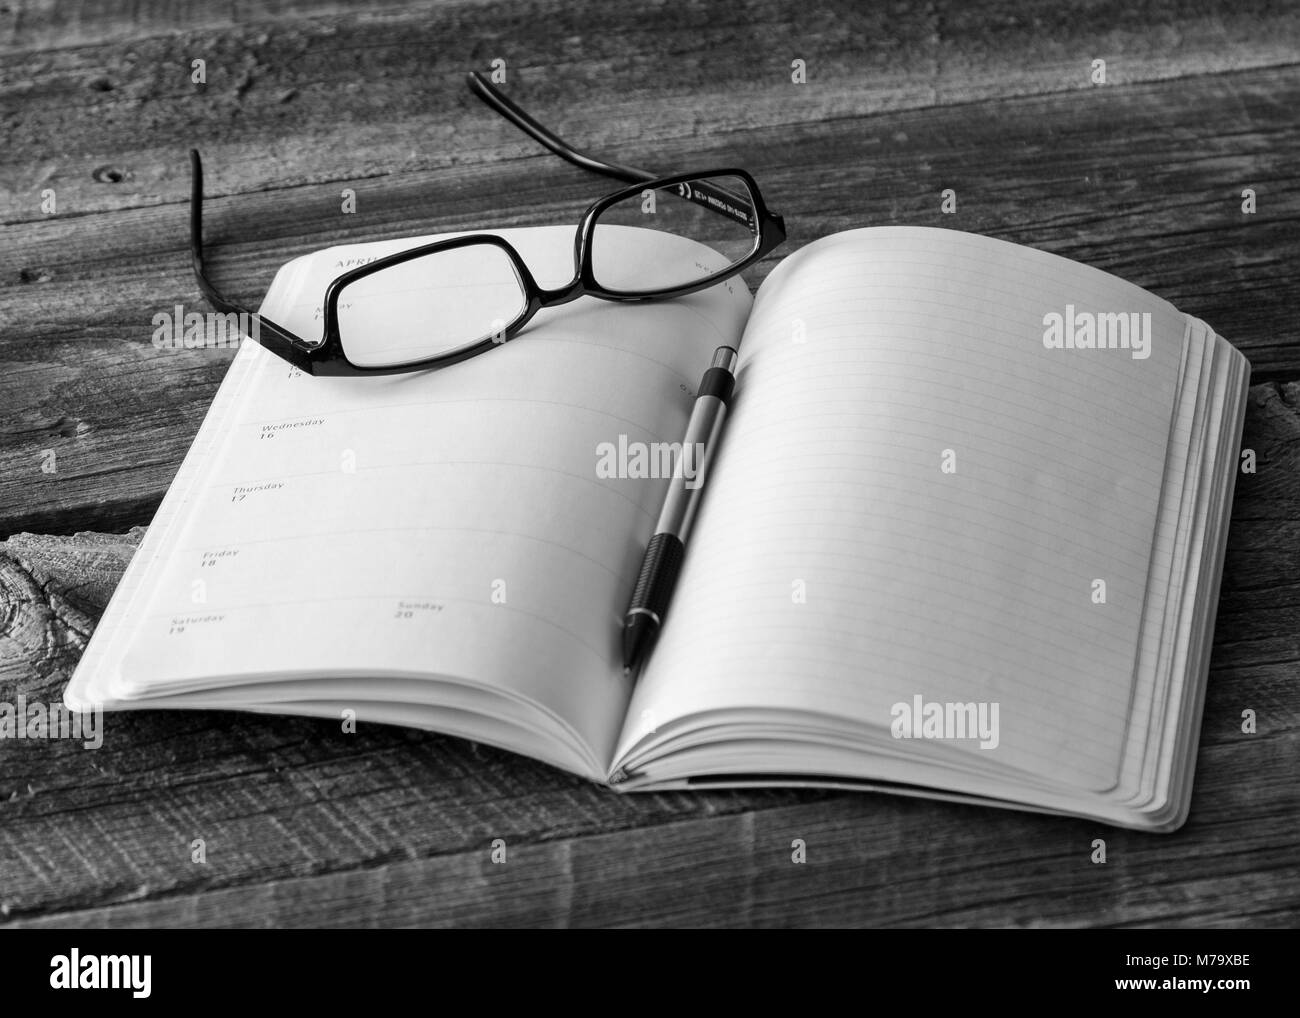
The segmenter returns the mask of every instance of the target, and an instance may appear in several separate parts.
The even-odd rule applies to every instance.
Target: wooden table
[[[59,5],[9,0],[0,14],[0,699],[55,702],[131,552],[184,455],[231,358],[228,350],[154,350],[151,316],[198,298],[187,258],[187,147],[200,144],[208,161],[209,233],[224,285],[254,306],[284,260],[334,243],[472,228],[569,222],[607,185],[543,152],[466,93],[464,71],[505,61],[507,91],[577,145],[656,170],[727,164],[749,167],[792,229],[779,257],[830,231],[876,224],[946,225],[1026,243],[1121,274],[1206,320],[1248,354],[1256,369],[1243,444],[1258,454],[1258,471],[1238,480],[1191,818],[1176,836],[1139,835],[1088,822],[879,796],[788,791],[619,797],[524,758],[420,732],[374,727],[343,739],[334,723],[222,713],[153,712],[113,716],[104,748],[0,741],[0,925],[744,924],[749,925],[1292,925],[1300,912],[1300,346],[1295,338],[1300,244],[1300,9],[1257,1],[1070,5],[942,2],[919,8],[749,0],[721,3],[465,2],[387,7],[324,0],[279,0],[230,21],[229,6],[157,1]],[[340,214],[342,189],[356,190],[357,214]],[[508,843],[507,865],[490,862],[494,838]],[[806,841],[807,864],[791,864],[792,839]],[[1095,837],[1107,841],[1106,865],[1090,862]],[[957,214],[940,212],[945,188],[956,191]],[[1244,709],[1258,714],[1256,734],[1240,731]],[[792,82],[792,61],[805,61],[807,83]],[[190,860],[196,838],[206,842],[206,864]],[[1243,214],[1243,190],[1256,192],[1256,212]]]

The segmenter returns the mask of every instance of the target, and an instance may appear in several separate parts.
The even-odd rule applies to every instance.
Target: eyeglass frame
[[[203,172],[199,151],[190,149],[192,179],[190,229],[191,264],[202,294],[220,312],[256,316],[259,343],[305,373],[316,375],[354,374],[381,375],[439,368],[472,358],[515,337],[541,309],[561,306],[586,295],[614,302],[640,303],[689,295],[715,285],[739,273],[787,239],[783,219],[768,209],[756,182],[747,171],[730,167],[660,177],[641,169],[601,160],[573,148],[499,92],[477,71],[468,76],[469,87],[492,108],[557,155],[582,168],[634,183],[590,204],[578,222],[574,248],[574,280],[550,291],[540,286],[513,245],[496,234],[474,233],[402,250],[348,270],[331,280],[322,303],[322,341],[313,343],[222,296],[206,276],[202,237]],[[391,365],[359,365],[348,359],[339,333],[337,305],[340,295],[349,284],[372,274],[416,258],[485,243],[504,251],[519,279],[526,303],[511,323],[482,339],[433,357]],[[754,245],[749,254],[716,273],[684,285],[637,292],[610,290],[595,278],[593,262],[594,229],[601,213],[615,204],[651,191],[676,187],[683,198],[724,216],[730,214],[709,202],[724,196],[749,207],[746,225],[754,231]],[[717,177],[735,177],[749,189],[748,203],[723,187],[705,182]],[[735,205],[730,218],[739,219]]]

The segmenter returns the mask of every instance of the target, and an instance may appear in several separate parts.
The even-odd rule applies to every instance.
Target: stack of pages
[[[763,784],[848,786],[1082,815],[1137,829],[1173,830],[1187,815],[1249,370],[1246,359],[1202,322],[1114,276],[1039,251],[956,231],[896,227],[851,231],[814,242],[778,264],[752,299],[740,278],[676,301],[628,306],[587,299],[546,312],[501,348],[445,369],[379,377],[310,377],[246,341],[65,694],[69,707],[236,709],[423,727],[506,748],[625,791]],[[639,676],[625,676],[620,661],[620,622],[667,485],[656,452],[681,441],[697,381],[722,343],[740,349],[734,407],[706,476],[706,493],[659,642]],[[277,275],[261,311],[309,336],[327,283],[351,265],[434,237],[328,249],[289,263]],[[571,227],[503,231],[546,287],[571,278],[573,231]],[[666,259],[716,257],[690,240],[630,228],[620,235],[628,272],[649,271]],[[393,294],[394,307],[419,315],[419,294]]]

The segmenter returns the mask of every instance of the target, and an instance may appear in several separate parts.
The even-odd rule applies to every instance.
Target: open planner
[[[1112,275],[1040,251],[953,230],[883,227],[830,235],[783,259],[752,298],[739,277],[672,302],[621,305],[587,298],[541,314],[501,348],[443,369],[384,376],[310,377],[246,340],[65,693],[69,708],[216,708],[305,715],[428,728],[527,755],[622,791],[772,784],[862,788],[1077,815],[1137,829],[1172,831],[1187,817],[1249,372],[1247,360],[1202,322]],[[681,442],[698,379],[721,343],[740,350],[733,408],[707,470],[706,492],[658,643],[638,676],[623,674],[620,623],[669,480],[655,471],[598,469],[603,449]],[[428,238],[329,248],[283,266],[261,306],[265,316],[307,335],[328,282],[348,267]],[[573,227],[503,230],[544,287],[571,276]],[[711,252],[669,233],[624,230],[628,271]]]

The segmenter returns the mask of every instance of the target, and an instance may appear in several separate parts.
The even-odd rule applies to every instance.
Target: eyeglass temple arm
[[[577,150],[540,123],[491,84],[481,72],[472,71],[467,74],[467,84],[475,94],[503,117],[558,156],[582,168],[633,183],[644,183],[658,179],[658,175],[645,170],[603,160]],[[752,212],[749,202],[742,197],[712,182],[694,181],[690,185],[693,193],[686,196],[689,201],[748,224]],[[706,194],[729,203],[736,212],[730,212],[704,199]]]
[[[503,117],[558,156],[582,168],[631,183],[648,182],[657,179],[657,175],[646,170],[599,159],[576,149],[549,130],[497,89],[479,71],[471,71],[467,76],[467,84],[476,95]]]
[[[203,179],[201,158],[198,150],[190,149],[192,183],[190,209],[190,248],[193,271],[199,287],[205,298],[218,311],[226,314],[255,315],[248,309],[225,298],[206,276],[203,253],[202,228]],[[311,360],[307,353],[309,345],[292,333],[257,313],[258,343],[308,374],[312,373]]]

